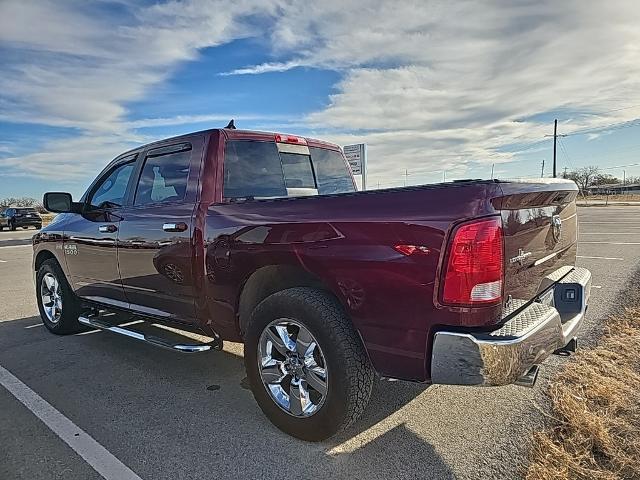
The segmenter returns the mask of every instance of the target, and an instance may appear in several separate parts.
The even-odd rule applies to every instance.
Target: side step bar
[[[82,324],[89,327],[108,331],[132,338],[157,346],[182,353],[197,353],[207,351],[212,349],[217,350],[222,350],[222,341],[218,339],[208,343],[199,343],[189,344],[173,343],[167,340],[118,326],[112,325],[98,318],[91,316],[79,316],[78,321]]]

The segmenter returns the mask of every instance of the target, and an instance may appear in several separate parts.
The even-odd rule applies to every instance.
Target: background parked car
[[[35,209],[30,207],[9,207],[0,214],[0,231],[7,227],[12,231],[19,227],[26,229],[30,226],[34,226],[37,230],[42,227],[42,219]]]

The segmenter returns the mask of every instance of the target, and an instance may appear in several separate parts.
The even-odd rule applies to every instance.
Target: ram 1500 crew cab
[[[204,131],[165,140],[128,151],[110,162],[77,202],[68,193],[46,193],[43,205],[59,215],[33,239],[38,309],[46,326],[54,334],[69,334],[88,327],[104,329],[181,352],[196,352],[221,348],[223,341],[243,342],[246,371],[255,399],[268,418],[283,431],[306,440],[322,440],[356,421],[368,403],[376,376],[439,384],[490,386],[534,383],[538,366],[552,352],[573,350],[589,298],[591,274],[575,265],[577,240],[576,185],[569,181],[540,180],[532,182],[466,181],[396,189],[358,192],[340,147],[310,138],[225,128]],[[125,311],[150,324],[174,327],[185,333],[183,340],[161,334],[167,330],[117,325],[115,311]]]

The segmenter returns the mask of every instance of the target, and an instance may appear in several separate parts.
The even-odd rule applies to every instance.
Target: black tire
[[[273,424],[289,435],[308,441],[319,441],[324,440],[347,428],[361,416],[369,402],[375,375],[359,336],[341,306],[333,296],[316,289],[299,287],[284,290],[269,296],[256,307],[247,326],[244,347],[245,366],[249,383],[258,405]],[[328,373],[326,398],[317,411],[309,417],[295,417],[283,410],[272,398],[262,381],[258,366],[258,346],[262,332],[272,321],[283,318],[292,320],[304,326],[314,337],[323,353]]]
[[[55,334],[64,335],[76,333],[86,329],[78,322],[78,318],[81,313],[81,303],[72,290],[67,281],[63,272],[58,263],[55,259],[48,259],[40,267],[36,275],[36,294],[38,306],[42,321],[48,330]],[[58,282],[60,295],[62,298],[62,306],[61,313],[57,321],[50,320],[43,305],[42,292],[43,294],[43,279],[47,274],[53,275]]]

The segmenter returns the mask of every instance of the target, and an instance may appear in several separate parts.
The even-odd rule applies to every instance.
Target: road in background
[[[262,414],[245,385],[241,345],[228,343],[223,351],[184,356],[104,332],[91,332],[62,338],[46,332],[37,314],[32,278],[30,238],[34,230],[0,233],[0,290],[4,305],[0,313],[0,365],[9,371],[141,477],[147,480],[201,478],[233,479],[270,477],[375,479],[406,478],[516,478],[531,430],[541,423],[535,405],[548,378],[565,360],[556,357],[544,366],[536,389],[511,386],[491,389],[422,385],[388,381],[381,382],[365,415],[353,428],[331,441],[316,444],[304,443],[279,432]],[[580,207],[579,264],[593,271],[592,297],[582,337],[583,342],[602,325],[625,283],[640,266],[640,207]],[[0,454],[0,479],[83,479],[101,478],[88,464],[1,386],[0,389],[0,429],[3,433]]]

